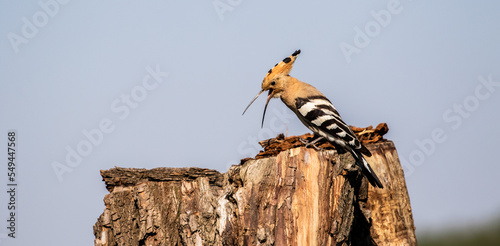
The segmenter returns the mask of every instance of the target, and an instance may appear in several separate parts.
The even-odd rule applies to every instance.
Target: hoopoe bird
[[[328,98],[324,96],[321,92],[311,85],[303,82],[289,75],[293,65],[297,57],[301,51],[297,50],[291,56],[287,57],[270,69],[266,75],[262,83],[262,90],[253,99],[246,108],[243,113],[244,114],[254,101],[265,91],[269,92],[263,113],[262,126],[263,126],[266,110],[269,102],[271,98],[280,98],[286,106],[293,111],[304,125],[314,133],[314,137],[308,142],[304,142],[307,146],[311,145],[316,148],[315,143],[324,138],[338,148],[339,147],[351,153],[360,168],[372,186],[382,188],[383,186],[379,179],[363,156],[371,156],[370,151],[364,146],[360,142],[349,126],[343,121],[340,115]]]

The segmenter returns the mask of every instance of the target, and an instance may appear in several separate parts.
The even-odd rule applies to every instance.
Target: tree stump
[[[255,159],[242,160],[242,164],[233,166],[227,172],[222,174],[214,170],[195,168],[157,168],[149,170],[144,169],[116,168],[100,171],[109,193],[103,198],[106,208],[94,226],[95,245],[416,245],[412,214],[403,172],[393,143],[382,138],[372,143],[365,139],[365,146],[374,154],[367,159],[385,187],[381,189],[371,187],[355,166],[352,156],[347,153],[340,153],[324,145],[324,150],[318,151],[312,148],[298,147],[298,137],[280,137],[262,142],[264,149]]]

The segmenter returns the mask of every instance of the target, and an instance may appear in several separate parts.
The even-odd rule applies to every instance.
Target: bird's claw
[[[316,150],[318,151],[321,150],[323,149],[318,147],[316,145],[317,142],[323,138],[324,137],[319,137],[313,140],[314,141],[309,141],[305,139],[299,138],[299,141],[304,144],[306,148],[310,146],[311,146]]]

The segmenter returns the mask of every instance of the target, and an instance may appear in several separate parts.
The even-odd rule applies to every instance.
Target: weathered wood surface
[[[95,245],[198,245],[203,238],[204,245],[211,245],[220,242],[220,238],[216,232],[217,216],[215,210],[217,206],[217,200],[222,192],[222,182],[212,182],[223,178],[221,174],[213,170],[194,168],[173,169],[163,168],[149,170],[141,169],[116,168],[100,172],[110,193],[103,198],[106,207],[104,212],[99,218],[94,227],[94,232],[96,236]],[[158,174],[167,175],[163,178]]]
[[[367,210],[371,212],[371,217],[372,223],[371,230],[371,234],[374,240],[380,245],[417,245],[416,241],[415,230],[409,196],[407,189],[403,171],[393,142],[381,142],[381,143],[366,145],[372,154],[367,160],[384,184],[386,188],[382,189],[377,189],[369,186],[367,205]]]
[[[151,170],[118,168],[100,171],[110,193],[104,197],[106,208],[94,226],[95,245],[416,245],[412,214],[403,174],[394,145],[389,141],[365,144],[374,155],[367,159],[384,185],[385,189],[377,189],[370,186],[354,165],[354,161],[350,154],[339,154],[334,150],[317,151],[312,148],[294,147],[282,150],[277,155],[248,160],[239,165],[232,166],[227,172],[222,174],[213,170],[194,168],[160,168]],[[279,139],[267,142],[294,142],[289,138]]]

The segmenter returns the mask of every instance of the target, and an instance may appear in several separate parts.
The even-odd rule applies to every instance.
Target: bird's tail
[[[372,186],[380,188],[383,188],[383,186],[379,179],[371,167],[367,162],[364,157],[360,154],[353,153],[356,160],[356,164],[361,168],[362,172],[367,178],[369,182],[370,182]]]

